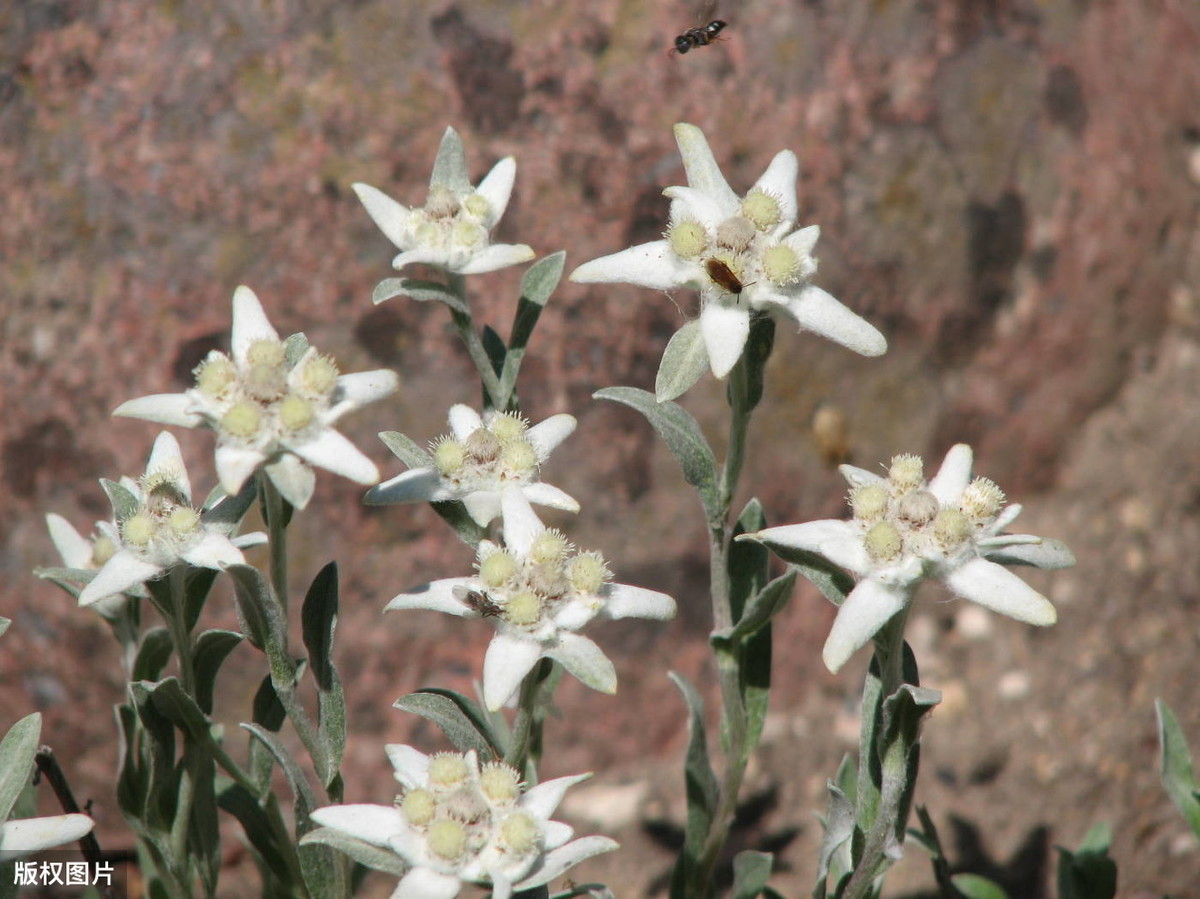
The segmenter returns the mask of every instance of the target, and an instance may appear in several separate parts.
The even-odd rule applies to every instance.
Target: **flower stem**
[[[717,509],[710,510],[709,531],[710,568],[710,592],[715,632],[727,631],[735,625],[729,569],[729,550],[731,535],[729,512],[743,468],[747,435],[757,397],[753,395],[751,380],[760,377],[767,355],[743,355],[731,373],[728,391],[730,416],[726,457],[719,483]],[[718,801],[694,869],[687,895],[698,897],[711,894],[715,868],[735,820],[739,794],[752,746],[748,745],[749,730],[741,674],[741,660],[737,652],[724,648],[714,651],[722,700],[722,724],[726,753]],[[760,366],[756,372],[750,366]]]
[[[527,783],[536,783],[536,767],[541,755],[543,722],[537,708],[538,694],[543,683],[550,674],[553,664],[549,659],[541,659],[523,679],[519,691],[517,712],[513,727],[512,742],[504,761],[521,772]]]
[[[469,312],[462,312],[452,308],[451,313],[454,325],[468,352],[479,374],[490,408],[499,411],[506,411],[510,400],[510,395],[506,395],[499,377],[475,327],[473,319]],[[466,304],[465,278],[461,274],[449,273],[447,287]]]

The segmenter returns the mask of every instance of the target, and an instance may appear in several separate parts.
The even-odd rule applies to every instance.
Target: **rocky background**
[[[670,126],[684,120],[704,128],[734,188],[744,191],[782,147],[801,157],[801,220],[822,225],[818,282],[889,335],[888,356],[868,361],[810,336],[780,332],[744,482],[778,523],[844,514],[839,457],[870,468],[905,450],[937,460],[956,441],[975,445],[978,469],[1027,506],[1020,529],[1068,540],[1080,559],[1075,570],[1031,578],[1060,608],[1059,626],[1042,633],[926,592],[911,626],[925,681],[946,694],[926,729],[920,802],[929,805],[957,864],[1001,880],[1015,897],[1052,896],[1053,845],[1075,846],[1095,821],[1113,825],[1123,897],[1190,896],[1200,867],[1199,848],[1157,782],[1154,698],[1168,699],[1200,752],[1196,661],[1200,618],[1200,7],[1189,0],[725,0],[726,41],[681,57],[664,52],[698,14],[685,0],[401,0],[232,2],[24,0],[0,8],[0,334],[1,613],[15,620],[0,652],[0,728],[34,709],[81,796],[91,797],[106,848],[131,844],[113,802],[112,704],[120,698],[116,650],[100,621],[29,571],[57,561],[42,516],[56,510],[85,530],[109,510],[95,479],[141,472],[155,426],[108,416],[125,398],[181,390],[207,349],[226,346],[233,287],[252,285],[281,333],[302,330],[349,371],[386,366],[401,372],[402,392],[348,420],[345,430],[392,475],[401,469],[373,434],[395,428],[422,442],[442,432],[447,407],[477,398],[443,308],[396,300],[374,308],[369,297],[393,253],[348,188],[359,179],[418,205],[445,126],[463,134],[474,174],[512,153],[519,163],[516,192],[497,239],[568,252],[568,266],[660,235],[667,206],[660,189],[683,179]],[[681,812],[684,711],[664,672],[679,669],[709,691],[704,536],[695,504],[669,457],[634,413],[591,401],[592,391],[614,383],[650,387],[665,340],[694,309],[694,296],[564,283],[543,317],[520,386],[531,419],[569,410],[581,424],[546,476],[585,502],[578,519],[553,519],[581,544],[605,551],[622,581],[669,591],[681,601],[676,622],[611,625],[598,637],[617,659],[623,689],[612,699],[565,682],[544,773],[600,772],[565,809],[581,830],[612,832],[626,849],[581,869],[576,879],[606,879],[621,897],[649,895],[665,874]],[[322,475],[313,507],[294,527],[295,595],[330,557],[342,565],[341,668],[351,706],[347,799],[388,802],[394,789],[381,744],[403,740],[438,749],[437,735],[389,706],[422,684],[468,689],[491,629],[429,614],[379,615],[389,596],[419,581],[465,571],[471,556],[426,508],[363,508],[357,486]],[[737,844],[780,851],[779,890],[801,896],[811,888],[825,780],[855,741],[860,658],[836,679],[818,661],[833,609],[801,589],[778,623],[773,708]],[[472,280],[479,316],[507,334],[519,269]],[[242,719],[261,662],[244,646],[224,676],[229,729]],[[210,434],[181,434],[198,492],[212,485]],[[892,895],[916,895],[932,883],[921,849],[910,846]],[[232,838],[222,896],[255,896],[254,877]],[[706,378],[685,402],[706,425],[720,422],[721,388]],[[228,585],[218,586],[207,624],[233,624]]]

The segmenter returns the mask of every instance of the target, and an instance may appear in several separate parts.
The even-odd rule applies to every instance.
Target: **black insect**
[[[456,586],[451,590],[455,598],[484,618],[500,616],[503,612],[503,608],[490,599],[486,592],[474,590],[461,586]]]
[[[709,0],[702,8],[697,21],[708,23],[695,27],[689,28],[674,39],[674,47],[668,51],[670,55],[674,53],[685,54],[694,48],[706,46],[716,41],[721,40],[718,36],[727,25],[725,21],[712,18],[716,10],[717,0]]]

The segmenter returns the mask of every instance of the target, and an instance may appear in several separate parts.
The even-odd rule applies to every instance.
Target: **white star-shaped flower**
[[[448,415],[451,434],[436,441],[427,466],[414,468],[371,489],[365,496],[365,503],[373,505],[413,502],[461,501],[474,521],[484,527],[501,513],[501,496],[505,490],[519,490],[529,502],[569,512],[577,512],[580,504],[562,490],[539,480],[539,471],[554,449],[574,431],[577,421],[568,414],[555,415],[532,427],[517,415],[489,412],[482,417],[469,407],[460,404],[452,407]]]
[[[352,186],[368,213],[382,231],[401,251],[392,262],[396,269],[415,263],[425,263],[457,274],[472,274],[488,272],[530,260],[536,255],[528,245],[491,244],[490,233],[506,209],[512,190],[516,172],[516,162],[511,156],[500,160],[475,188],[470,183],[461,139],[452,128],[447,128],[439,149],[425,206],[418,208],[406,207],[375,188],[363,183],[356,183]]]
[[[802,330],[812,331],[865,356],[879,356],[887,350],[886,340],[874,327],[810,281],[818,266],[812,252],[820,231],[816,225],[796,230],[798,160],[792,151],[780,151],[746,196],[738,196],[726,182],[701,130],[685,123],[674,128],[690,186],[669,187],[664,192],[672,201],[666,237],[582,264],[569,277],[576,282],[627,282],[654,289],[699,288],[701,295],[700,329],[713,375],[723,379],[738,361],[746,345],[752,313],[782,313],[796,322]]]
[[[71,570],[72,577],[65,578],[73,584],[87,583],[102,566],[111,559],[120,543],[118,526],[115,522],[97,521],[92,536],[86,537],[62,516],[55,513],[47,513],[46,518],[47,526],[52,540],[66,568]],[[131,597],[145,596],[145,589],[139,583],[125,591],[96,599],[90,606],[104,617],[111,620],[120,614]],[[135,482],[122,478],[122,485],[132,491],[136,490]]]
[[[766,529],[740,538],[759,541],[787,559],[789,550],[817,553],[856,576],[858,582],[840,607],[822,654],[827,668],[834,673],[912,599],[920,582],[928,577],[941,580],[956,595],[1026,623],[1041,626],[1054,624],[1058,615],[1050,602],[1001,564],[1024,564],[1050,570],[1074,565],[1073,555],[1063,543],[1034,536],[1002,533],[1020,513],[1020,505],[1004,505],[1004,493],[987,478],[971,478],[973,455],[970,446],[959,444],[950,449],[937,475],[929,482],[924,479],[922,459],[907,454],[893,458],[887,478],[844,464],[840,469],[851,485],[850,501],[855,518],[848,521],[824,520]]]
[[[509,899],[514,893],[543,886],[586,858],[618,848],[608,837],[592,836],[572,841],[572,827],[550,819],[568,788],[591,775],[556,778],[524,791],[517,771],[502,762],[480,763],[475,752],[425,755],[406,745],[391,744],[386,747],[403,792],[394,805],[357,804],[329,806],[315,810],[310,818],[325,828],[368,844],[390,850],[409,867],[392,895],[392,899],[454,899],[467,882],[490,888],[494,899]],[[307,834],[302,842],[323,842],[320,830]]]
[[[391,599],[385,610],[430,609],[464,617],[487,618],[498,630],[486,652],[483,675],[484,703],[490,711],[500,708],[542,657],[552,658],[586,685],[602,692],[615,693],[617,678],[612,663],[592,640],[576,633],[595,617],[614,619],[632,617],[662,620],[673,618],[677,606],[671,596],[639,587],[610,583],[606,562],[596,553],[576,552],[560,533],[544,528],[519,490],[503,492],[503,547],[483,540],[478,547],[478,571],[475,576],[434,581]]]
[[[336,363],[309,346],[295,359],[289,358],[289,344],[282,341],[266,317],[258,298],[248,287],[239,286],[233,296],[231,357],[214,350],[196,370],[196,386],[182,394],[157,394],[129,401],[116,408],[114,414],[185,427],[207,426],[217,432],[216,466],[222,487],[232,496],[258,468],[263,469],[287,501],[297,508],[306,506],[315,488],[314,464],[362,484],[373,484],[380,478],[376,465],[334,428],[342,416],[396,391],[398,380],[394,372],[385,370],[339,375]]]
[[[190,483],[178,443],[170,432],[162,432],[156,440],[144,474],[139,483],[125,480],[120,484],[105,483],[114,505],[116,526],[101,521],[98,526],[112,543],[113,551],[79,595],[80,606],[91,606],[123,593],[134,593],[139,586],[181,563],[218,570],[232,564],[245,564],[241,548],[261,543],[267,538],[260,532],[230,538],[230,531],[236,526],[222,520],[215,507],[204,514],[192,507]]]

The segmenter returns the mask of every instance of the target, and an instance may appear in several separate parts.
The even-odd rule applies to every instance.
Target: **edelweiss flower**
[[[932,482],[924,479],[922,459],[907,454],[893,458],[887,479],[847,464],[839,468],[851,485],[849,499],[855,517],[849,521],[827,520],[770,528],[739,538],[760,541],[787,559],[789,549],[817,553],[854,574],[860,580],[841,605],[822,654],[829,671],[835,672],[882,627],[911,601],[920,582],[928,577],[942,580],[954,594],[1026,623],[1042,626],[1054,625],[1057,615],[1052,603],[1000,564],[1025,564],[1050,570],[1074,565],[1074,557],[1063,543],[1034,536],[1001,533],[1020,514],[1020,505],[1004,506],[1004,493],[986,477],[971,479],[972,449],[962,444],[952,447]]]
[[[532,427],[514,414],[490,412],[483,419],[471,408],[460,404],[452,407],[449,414],[450,435],[435,441],[429,466],[412,469],[371,489],[365,496],[365,503],[376,505],[409,502],[462,501],[473,520],[484,527],[501,513],[501,494],[508,489],[519,490],[529,502],[571,512],[578,512],[579,504],[564,491],[538,480],[539,468],[554,449],[574,431],[577,421],[568,414],[555,415]]]
[[[511,157],[500,160],[475,189],[470,183],[461,139],[452,128],[448,128],[440,145],[431,180],[427,202],[423,208],[407,208],[368,184],[354,183],[353,188],[371,217],[389,239],[402,251],[392,262],[395,269],[414,263],[426,263],[458,274],[473,274],[491,271],[530,260],[536,255],[528,245],[490,244],[490,232],[503,214],[510,198],[516,171],[516,161]]]
[[[366,804],[337,805],[316,809],[310,817],[318,824],[356,840],[391,850],[411,867],[392,894],[392,899],[454,899],[466,882],[491,888],[493,899],[509,899],[514,893],[543,886],[586,858],[618,848],[608,837],[590,836],[569,842],[574,832],[568,825],[549,819],[568,788],[591,775],[556,778],[524,791],[517,770],[501,762],[480,763],[475,752],[425,755],[408,746],[392,744],[386,748],[403,791],[393,806]],[[321,830],[307,834],[301,842],[323,842]]]
[[[752,312],[785,313],[802,328],[819,334],[862,355],[877,356],[886,352],[886,340],[875,328],[810,281],[818,266],[812,252],[820,231],[816,225],[794,230],[797,213],[796,188],[799,161],[791,150],[780,151],[745,197],[736,195],[725,180],[701,131],[693,125],[677,124],[675,132],[690,186],[666,188],[663,193],[671,198],[670,223],[665,238],[584,263],[569,276],[575,282],[626,282],[663,291],[687,286],[701,291],[700,327],[713,375],[724,379],[741,356],[748,337]]]
[[[394,597],[384,609],[430,609],[464,617],[486,617],[498,629],[485,655],[483,678],[484,702],[489,710],[496,710],[517,690],[522,680],[542,657],[552,658],[589,687],[609,694],[616,691],[616,674],[613,665],[594,642],[576,632],[595,617],[614,619],[630,617],[664,620],[674,617],[676,604],[670,596],[641,588],[608,582],[611,576],[602,557],[596,553],[577,553],[559,532],[545,529],[519,491],[511,490],[503,492],[504,547],[483,540],[478,547],[478,573],[473,577],[438,580]]]
[[[48,513],[45,518],[51,538],[66,568],[79,573],[70,581],[86,583],[115,553],[119,544],[119,530],[114,522],[98,521],[92,537],[85,537],[62,516],[55,513]],[[119,613],[129,597],[144,595],[144,589],[136,585],[128,591],[99,598],[91,605],[107,619]]]
[[[138,484],[127,480],[120,484],[104,483],[114,507],[116,526],[101,521],[98,526],[112,544],[113,551],[79,595],[80,606],[91,606],[123,593],[133,593],[137,587],[181,563],[218,570],[232,564],[245,564],[240,548],[261,543],[266,536],[258,532],[230,539],[231,526],[214,516],[207,517],[192,507],[190,483],[178,443],[172,434],[163,431],[156,440],[144,475]]]
[[[216,467],[223,489],[234,495],[257,469],[263,468],[283,497],[297,509],[306,506],[315,488],[314,464],[362,484],[374,484],[379,478],[377,466],[333,427],[343,415],[394,392],[398,382],[394,371],[380,370],[339,376],[336,363],[309,346],[295,359],[288,353],[292,342],[284,343],[270,324],[255,293],[242,285],[233,296],[232,358],[213,350],[196,370],[196,386],[183,394],[159,394],[128,401],[116,409],[113,414],[187,427],[208,426],[217,432]]]

